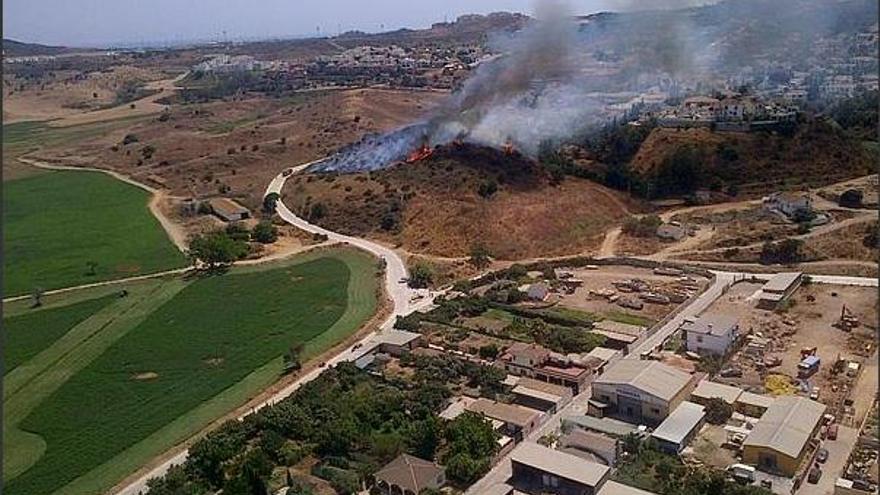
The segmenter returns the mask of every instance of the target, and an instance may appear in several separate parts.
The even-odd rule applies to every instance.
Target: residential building
[[[383,495],[417,495],[426,489],[438,489],[445,484],[445,473],[442,467],[434,463],[406,454],[402,454],[375,473],[376,486]]]
[[[495,420],[501,423],[502,433],[518,442],[523,440],[527,435],[537,427],[540,422],[542,414],[538,411],[517,405],[503,403],[486,399],[480,398],[467,405],[466,410],[481,414],[490,419]]]
[[[801,284],[803,280],[803,275],[800,271],[775,274],[762,288],[758,303],[759,308],[771,310],[774,309],[788,298]]]
[[[624,359],[617,362],[592,383],[592,399],[607,406],[607,411],[628,421],[639,423],[658,424],[687,397],[692,388],[692,376],[682,371],[659,362],[633,359]]]
[[[780,212],[791,219],[801,214],[812,212],[812,198],[810,194],[805,192],[795,192],[785,191],[771,194],[763,199],[764,208],[768,210]]]
[[[656,440],[659,448],[664,451],[671,454],[679,454],[690,442],[699,431],[705,421],[705,410],[704,406],[687,401],[683,401],[650,435]]]
[[[705,316],[695,319],[685,319],[680,328],[684,335],[687,350],[702,355],[713,355],[722,356],[726,354],[739,336],[739,328],[738,321],[735,317],[721,316]]]
[[[558,385],[526,377],[519,379],[516,385],[511,392],[514,397],[514,402],[519,405],[552,414],[564,407],[571,401],[573,394],[570,388],[562,385]]]
[[[551,351],[537,344],[515,343],[508,348],[504,355],[500,357],[500,362],[508,373],[518,376],[530,377],[542,381],[571,388],[574,395],[579,393],[589,382],[592,377],[600,370],[604,363],[600,360],[586,354],[565,356]]]
[[[207,200],[212,212],[221,219],[227,222],[235,222],[244,220],[250,218],[250,213],[248,209],[227,198],[214,198]]]
[[[379,333],[376,338],[378,342],[378,351],[396,356],[401,356],[423,345],[424,340],[421,334],[402,330],[393,329]]]
[[[574,455],[542,446],[536,443],[526,442],[517,447],[511,455],[512,483],[515,489],[531,494],[576,495],[594,495],[610,476],[610,467],[588,461]]]
[[[783,396],[776,399],[763,415],[743,443],[743,463],[755,465],[762,470],[787,476],[793,476],[807,456],[810,441],[815,438],[827,406],[816,401],[796,396]]]

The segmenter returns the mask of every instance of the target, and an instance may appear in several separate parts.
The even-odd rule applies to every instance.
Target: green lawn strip
[[[40,436],[20,429],[20,423],[63,385],[69,379],[106,351],[114,342],[141,322],[144,318],[183,288],[185,283],[181,281],[162,284],[120,300],[104,308],[69,331],[51,346],[4,377],[4,415],[3,419],[4,447],[3,477],[7,480],[23,472],[37,461],[45,449],[45,440]],[[88,414],[91,405],[84,404],[79,411],[71,411],[70,414]]]
[[[63,387],[26,418],[22,425],[26,430],[40,433],[47,442],[47,451],[32,468],[7,483],[8,493],[40,493],[51,492],[104,463],[245,378],[275,360],[296,342],[308,342],[332,326],[346,312],[349,264],[337,259],[326,257],[316,260],[272,270],[237,270],[227,275],[196,280],[67,382]],[[143,373],[156,373],[148,379],[135,379]],[[87,409],[89,414],[70,414]],[[368,273],[375,274],[375,264]]]
[[[218,418],[248,402],[277,380],[282,370],[282,359],[278,357],[248,375],[244,379],[192,410],[180,416],[148,437],[56,492],[58,494],[98,493],[107,491],[120,481],[158,456],[198,433]],[[308,342],[303,351],[305,360],[325,351],[353,333],[375,313],[377,303],[376,296],[380,278],[376,277],[376,260],[370,256],[357,250],[345,249],[311,253],[293,258],[294,264],[317,259],[323,256],[331,256],[345,262],[351,271],[348,292],[349,303],[343,316],[329,329]],[[274,263],[249,267],[236,268],[236,272],[261,272],[279,265]]]
[[[4,332],[5,337],[3,351],[4,375],[8,373],[40,352],[48,347],[73,327],[78,324],[115,299],[109,295],[101,298],[84,301],[64,307],[36,310],[31,313],[8,317],[3,319]]]
[[[45,121],[30,121],[3,125],[2,132],[4,148],[6,152],[23,153],[35,149],[62,145],[104,136],[108,134],[153,118],[153,116],[135,115],[105,121],[60,127],[52,127]]]
[[[159,223],[146,207],[149,196],[147,192],[98,172],[58,171],[4,183],[3,207],[4,233],[4,292],[6,296],[25,294],[37,287],[47,290],[151,273],[185,266],[186,259],[171,242]],[[88,275],[88,262],[96,262],[94,275]]]
[[[513,322],[515,316],[508,312],[501,309],[495,308],[490,308],[482,314],[482,316],[504,322],[509,323]]]
[[[540,310],[541,313],[550,316],[555,316],[567,320],[579,322],[587,325],[592,323],[601,319],[594,314],[587,312],[566,307],[559,306],[555,306],[544,310]]]
[[[654,320],[643,316],[635,315],[625,312],[612,310],[604,313],[603,316],[607,319],[617,322],[639,326],[648,327],[652,326],[655,322]]]

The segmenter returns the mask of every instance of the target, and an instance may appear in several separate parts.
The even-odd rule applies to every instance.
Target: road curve
[[[385,277],[385,288],[393,303],[393,310],[389,317],[380,327],[379,331],[368,334],[356,345],[341,352],[329,359],[324,366],[316,367],[260,404],[254,406],[245,414],[250,414],[270,405],[274,404],[290,396],[303,385],[315,379],[326,369],[344,361],[352,361],[361,355],[364,349],[369,349],[377,334],[392,328],[397,316],[402,316],[431,305],[437,293],[409,288],[403,281],[408,275],[405,263],[401,257],[391,249],[363,239],[342,235],[309,223],[296,215],[279,199],[276,205],[276,211],[283,220],[307,232],[326,235],[330,241],[346,243],[372,253],[386,262]],[[181,450],[126,485],[116,487],[108,492],[118,495],[138,495],[146,492],[148,479],[164,476],[172,466],[182,464],[188,456],[188,450]],[[312,163],[307,163],[293,168],[275,177],[268,186],[265,194],[276,193],[280,195],[287,178],[306,169]]]

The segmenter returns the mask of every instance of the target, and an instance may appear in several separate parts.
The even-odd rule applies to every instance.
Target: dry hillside
[[[821,120],[813,120],[799,125],[793,135],[789,136],[766,132],[739,133],[727,132],[715,132],[705,129],[678,130],[658,128],[650,134],[630,163],[630,169],[643,180],[653,182],[655,195],[670,195],[686,193],[690,185],[694,189],[714,187],[728,188],[735,184],[740,194],[759,195],[769,191],[806,185],[815,187],[871,173],[875,165],[861,143],[849,139],[840,130]]]
[[[287,205],[329,229],[357,235],[367,235],[399,245],[410,252],[452,257],[467,256],[473,246],[483,244],[493,256],[503,259],[518,259],[585,252],[598,247],[606,229],[624,218],[629,210],[639,208],[619,193],[584,179],[568,178],[558,185],[552,185],[548,173],[538,164],[517,154],[509,154],[489,148],[455,144],[435,150],[433,156],[414,163],[401,163],[386,169],[370,173],[343,175],[307,175],[294,178],[287,182],[284,198]]]

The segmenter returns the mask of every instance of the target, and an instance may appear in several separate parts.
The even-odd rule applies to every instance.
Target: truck
[[[745,464],[736,463],[728,466],[727,471],[729,473],[738,481],[752,483],[755,481],[755,476],[756,468]]]
[[[807,355],[798,365],[798,377],[803,378],[811,376],[817,372],[819,368],[821,361],[819,357],[815,355]]]

